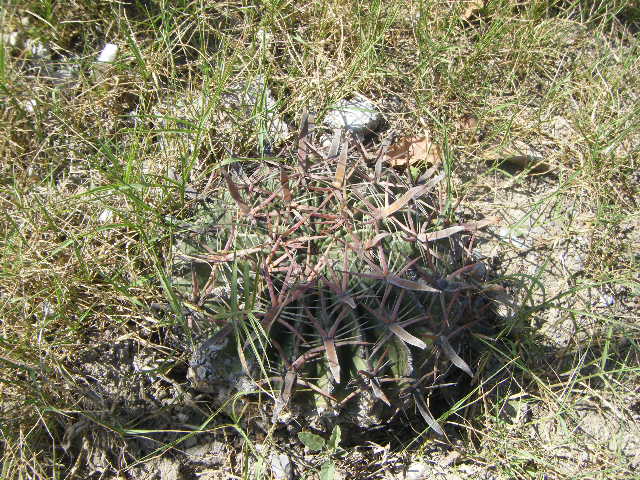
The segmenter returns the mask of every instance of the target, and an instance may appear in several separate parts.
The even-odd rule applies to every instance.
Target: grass
[[[155,340],[167,330],[186,328],[180,302],[169,286],[164,261],[172,231],[166,215],[180,215],[188,203],[188,187],[203,188],[213,172],[232,157],[256,157],[264,132],[265,111],[232,112],[226,122],[211,123],[222,103],[222,92],[262,75],[273,92],[281,116],[294,128],[305,109],[322,115],[339,100],[358,91],[386,107],[389,126],[403,136],[428,132],[446,153],[449,210],[453,216],[500,213],[511,231],[524,230],[523,240],[536,240],[527,254],[502,241],[497,270],[511,287],[518,306],[509,332],[487,346],[486,379],[448,420],[461,425],[457,473],[473,477],[470,468],[489,471],[498,478],[632,478],[640,467],[638,420],[639,329],[638,202],[640,143],[640,45],[637,39],[640,8],[636,2],[619,0],[421,1],[215,2],[189,1],[63,2],[7,1],[0,11],[3,40],[0,46],[0,213],[0,409],[3,463],[2,478],[65,478],[81,475],[78,467],[97,447],[89,442],[83,451],[63,449],[65,434],[86,417],[113,434],[114,444],[123,449],[122,464],[104,468],[104,476],[131,475],[136,453],[126,451],[129,439],[142,435],[135,425],[118,425],[117,400],[102,399],[101,411],[91,411],[79,366],[88,353],[106,343]],[[191,122],[158,123],[157,102],[180,98],[186,90],[207,99]],[[518,142],[533,144],[550,171],[543,174],[503,160],[518,153]],[[77,67],[77,77],[63,84],[35,74],[52,62]],[[234,425],[248,440],[233,473],[250,479],[249,458],[261,454],[251,434]],[[116,62],[101,73],[91,65],[106,41],[121,47]],[[192,142],[193,146],[161,151],[155,139],[159,133]],[[409,449],[414,461],[440,443],[417,436]],[[163,351],[168,363],[161,374],[171,377],[185,361],[177,352]],[[25,45],[27,39],[47,45],[53,59],[38,61]],[[190,433],[181,430],[173,440],[162,440],[154,452],[177,449]],[[175,315],[153,316],[150,305],[167,301]],[[196,431],[226,430],[212,425],[216,412],[208,412]],[[562,248],[581,255],[579,270],[570,266]],[[20,31],[21,45],[12,46],[6,34]],[[602,307],[605,294],[614,297],[613,307]],[[558,325],[569,329],[568,337],[554,330]]]

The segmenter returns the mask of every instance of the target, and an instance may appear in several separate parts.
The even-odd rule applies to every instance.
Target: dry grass
[[[621,0],[560,1],[544,0],[431,1],[203,2],[197,1],[61,2],[9,1],[1,8],[0,113],[0,408],[4,478],[66,478],[77,474],[74,457],[62,448],[64,433],[85,414],[124,439],[136,434],[107,423],[108,411],[86,411],[88,387],[79,380],[78,361],[99,343],[149,337],[182,325],[180,309],[168,288],[163,260],[170,236],[164,215],[177,214],[185,207],[187,186],[202,188],[220,163],[231,156],[256,156],[260,148],[260,112],[234,114],[231,131],[207,121],[224,91],[262,74],[272,90],[284,119],[294,127],[305,109],[323,113],[340,99],[359,91],[381,104],[391,128],[404,135],[428,132],[445,151],[451,216],[500,213],[539,252],[532,258],[502,242],[496,266],[520,299],[512,334],[493,344],[485,369],[495,375],[469,398],[476,420],[448,419],[462,424],[459,464],[448,467],[459,475],[474,477],[470,465],[498,478],[631,478],[640,469],[638,303],[640,290],[638,205],[640,142],[640,57],[638,4]],[[185,92],[206,92],[209,106],[179,133],[196,145],[181,155],[158,150],[155,105]],[[543,159],[549,173],[540,173],[502,160],[521,152],[524,144]],[[98,73],[92,63],[105,41],[121,46],[116,63]],[[583,256],[579,272],[553,266],[565,246]],[[178,314],[157,320],[149,305],[168,300]],[[25,40],[40,41],[53,54],[50,60],[35,58]],[[77,70],[69,79],[51,79],[57,65],[71,65]],[[415,458],[433,446],[433,441],[417,440]],[[117,476],[131,458],[123,454],[123,462],[103,475]],[[562,342],[554,326],[574,325]],[[10,32],[20,32],[18,46],[11,46]],[[235,473],[250,478],[248,470],[238,463]],[[602,306],[603,295],[614,298],[614,306]],[[464,18],[470,3],[484,4]],[[175,367],[185,360],[166,354]]]

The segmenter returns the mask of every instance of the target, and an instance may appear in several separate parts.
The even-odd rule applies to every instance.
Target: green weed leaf
[[[333,461],[329,460],[322,465],[320,473],[320,480],[333,480],[335,476],[335,465]]]
[[[338,448],[341,441],[341,430],[339,425],[335,425],[332,432],[329,440],[327,444],[327,447],[332,451],[337,449]]]
[[[325,446],[325,440],[318,435],[314,434],[310,432],[299,432],[298,436],[301,442],[308,448],[312,451],[318,451],[322,450]]]

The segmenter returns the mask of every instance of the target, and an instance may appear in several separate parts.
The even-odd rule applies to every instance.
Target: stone
[[[326,116],[323,123],[333,129],[344,129],[351,132],[357,136],[362,137],[375,133],[382,123],[382,117],[375,104],[362,95],[356,94],[351,100],[341,100]]]
[[[106,63],[110,63],[114,61],[117,55],[118,50],[118,46],[114,44],[110,43],[106,43],[98,57],[96,62]]]
[[[45,59],[50,60],[52,55],[50,49],[38,40],[28,39],[25,42],[25,47],[31,54],[34,58],[41,59]]]
[[[111,222],[113,218],[113,211],[109,209],[104,209],[101,213],[98,218],[98,222],[103,224]]]
[[[275,480],[290,480],[293,476],[293,469],[291,461],[288,455],[281,453],[273,453],[270,460],[272,473]]]
[[[405,480],[424,480],[428,478],[432,475],[432,468],[425,462],[419,461],[415,461],[410,464],[408,468],[405,476]]]
[[[17,47],[21,46],[20,36],[20,32],[14,31],[6,34],[2,34],[2,43],[8,46],[13,47]]]

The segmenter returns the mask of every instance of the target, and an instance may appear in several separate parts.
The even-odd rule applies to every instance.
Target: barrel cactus
[[[367,165],[360,142],[340,138],[329,155],[311,146],[307,135],[301,142],[296,162],[274,159],[220,169],[219,184],[214,193],[194,207],[192,219],[183,222],[184,228],[174,236],[171,267],[172,288],[197,315],[198,327],[210,333],[196,345],[189,366],[189,379],[196,390],[209,393],[213,402],[222,405],[255,405],[253,418],[278,424],[293,420],[325,431],[337,423],[369,427],[384,424],[400,412],[415,413],[440,435],[443,431],[429,408],[430,397],[474,373],[468,353],[469,338],[474,330],[484,330],[491,317],[491,305],[483,293],[483,265],[472,262],[462,232],[481,227],[486,221],[450,226],[443,225],[437,192],[443,177],[435,166],[417,179],[393,169]]]

